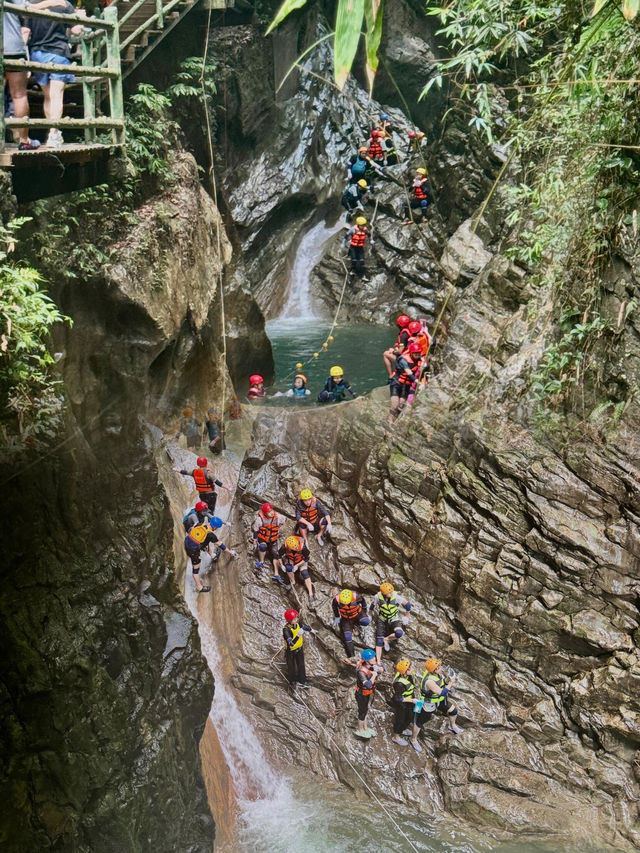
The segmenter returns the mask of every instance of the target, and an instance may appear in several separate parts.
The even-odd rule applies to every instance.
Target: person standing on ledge
[[[380,592],[374,598],[368,611],[373,612],[377,610],[376,641],[376,655],[378,663],[380,663],[383,647],[386,652],[390,651],[390,641],[400,639],[405,631],[400,627],[401,623],[406,626],[409,622],[409,613],[412,607],[409,601],[397,595],[392,584],[384,581],[380,586]],[[406,613],[400,621],[399,615],[400,606],[404,607]]]
[[[417,739],[419,729],[414,723],[414,708],[416,700],[414,699],[415,681],[414,676],[410,674],[411,664],[409,660],[401,659],[396,663],[396,673],[393,680],[393,691],[395,706],[395,712],[392,741],[398,746],[406,746],[409,742],[404,738],[410,736],[412,746],[417,753],[422,752],[422,748]]]
[[[357,728],[355,735],[360,738],[367,740],[377,735],[376,730],[368,726],[367,717],[370,703],[374,694],[376,679],[382,670],[381,666],[375,663],[376,653],[371,649],[364,649],[361,654],[359,662],[356,666],[356,697],[358,720]]]
[[[300,497],[296,503],[296,533],[301,535],[306,545],[308,533],[315,533],[317,541],[321,547],[324,543],[322,537],[324,533],[330,533],[332,529],[331,518],[328,510],[313,494],[309,489],[303,489],[300,493]]]
[[[371,279],[366,275],[365,260],[365,252],[364,248],[368,236],[367,223],[367,219],[363,216],[358,216],[355,221],[355,225],[350,228],[346,234],[343,243],[344,248],[348,248],[348,256],[351,261],[351,274],[359,277],[367,283]]]
[[[425,671],[421,680],[420,687],[421,697],[424,701],[424,708],[417,720],[418,727],[421,728],[428,714],[436,710],[447,717],[449,730],[456,734],[462,733],[463,729],[455,723],[458,712],[458,708],[450,698],[450,690],[454,682],[453,678],[449,679],[444,675],[440,659],[430,658],[425,663]],[[427,711],[427,706],[431,707],[432,711]]]
[[[283,629],[283,634],[285,653],[285,659],[287,667],[287,677],[293,689],[297,686],[304,688],[309,686],[306,675],[303,645],[303,632],[311,632],[311,627],[305,624],[299,624],[299,612],[293,609],[289,609],[284,612],[285,625]]]
[[[216,486],[231,491],[229,487],[225,486],[222,482],[214,478],[213,472],[208,467],[208,461],[206,457],[197,457],[197,467],[190,471],[177,468],[172,469],[183,476],[192,476],[201,501],[205,501],[212,513],[214,513],[217,500]]]
[[[353,658],[355,654],[353,636],[353,632],[356,625],[365,627],[369,625],[371,620],[367,615],[366,602],[361,594],[357,594],[349,589],[344,589],[332,599],[332,610],[334,618],[333,627],[339,627],[346,653],[348,658]]]
[[[279,542],[280,530],[286,520],[284,516],[277,513],[271,503],[265,502],[261,506],[256,516],[252,530],[252,535],[257,551],[257,560],[254,567],[259,570],[264,568],[264,561],[268,559],[272,561],[273,569],[272,580],[285,584],[279,573],[281,565],[278,542]]]

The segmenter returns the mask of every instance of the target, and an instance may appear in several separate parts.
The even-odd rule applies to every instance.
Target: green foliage
[[[207,62],[203,70],[201,57],[189,57],[182,62],[175,77],[175,82],[166,90],[173,106],[173,110],[181,126],[193,126],[193,122],[204,123],[208,118],[211,125],[211,133],[215,134],[215,107],[214,98],[217,93],[215,78],[217,67],[214,62]],[[206,116],[204,111],[203,94],[206,99]]]
[[[140,84],[137,93],[131,96],[126,107],[127,127],[127,153],[134,166],[139,180],[144,176],[151,176],[158,179],[165,180],[170,176],[170,170],[167,158],[176,141],[179,127],[170,117],[171,100],[169,96],[158,92],[151,84]]]

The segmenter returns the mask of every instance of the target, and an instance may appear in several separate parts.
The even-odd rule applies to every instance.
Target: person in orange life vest
[[[432,194],[428,179],[427,170],[424,168],[418,168],[412,184],[412,197],[407,205],[406,199],[403,203],[403,225],[409,224],[411,220],[409,217],[409,208],[414,209],[420,209],[424,218],[427,208],[432,200]]]
[[[214,531],[223,525],[222,520],[214,516],[207,522],[194,525],[187,533],[184,539],[184,546],[187,556],[191,562],[194,581],[198,592],[210,592],[210,586],[203,586],[199,578],[199,573],[201,562],[201,552],[205,550],[214,560],[217,555],[211,553],[209,546],[213,544],[223,551],[228,551],[232,557],[237,556],[235,550],[227,548],[224,543],[220,543]]]
[[[401,624],[406,626],[409,622],[409,613],[412,607],[411,602],[398,595],[395,591],[393,585],[388,582],[383,582],[380,586],[380,591],[374,598],[369,608],[370,613],[377,612],[376,635],[376,658],[380,663],[383,647],[386,652],[390,651],[390,641],[400,639],[405,632],[400,626]],[[407,613],[400,620],[399,616],[399,610],[402,605]]]
[[[406,404],[407,400],[419,377],[421,364],[420,345],[413,341],[405,350],[401,344],[396,344],[394,348],[396,355],[396,369],[390,383],[390,398],[389,425],[392,426]]]
[[[296,504],[296,533],[302,536],[306,544],[308,533],[315,533],[319,546],[323,545],[322,536],[324,532],[330,533],[332,529],[331,520],[328,509],[315,497],[309,489],[303,489]]]
[[[367,615],[367,603],[361,594],[357,594],[349,589],[344,589],[332,599],[332,609],[334,617],[333,626],[339,627],[346,653],[350,659],[354,656],[353,630],[356,625],[365,626],[369,625],[371,620]]]
[[[356,275],[362,277],[363,281],[369,281],[369,279],[365,274],[365,255],[364,248],[368,234],[367,227],[367,221],[365,217],[360,216],[355,219],[356,224],[350,228],[347,232],[343,242],[344,247],[348,249],[348,256],[351,260],[351,272]]]
[[[356,701],[358,712],[358,723],[355,735],[366,740],[377,735],[376,729],[369,728],[367,721],[369,706],[374,693],[377,677],[383,670],[382,666],[375,661],[376,653],[371,649],[364,649],[361,654],[359,662],[356,667]]]
[[[420,131],[408,131],[408,151],[409,155],[420,152],[423,142],[425,139],[425,133]]]
[[[374,129],[371,132],[371,136],[367,144],[369,157],[374,163],[380,167],[386,165],[384,151],[380,140],[384,138],[384,131]]]
[[[222,482],[214,478],[213,473],[208,467],[208,461],[206,457],[197,457],[197,468],[190,470],[175,468],[173,470],[185,476],[192,476],[201,501],[205,501],[213,514],[217,500],[216,486],[223,488],[228,491],[232,491],[229,487],[225,486]]]
[[[284,569],[287,573],[288,581],[286,588],[290,588],[295,587],[295,572],[299,570],[309,597],[309,601],[312,605],[315,601],[315,595],[308,568],[308,561],[310,557],[310,553],[305,541],[302,537],[293,535],[286,538],[284,543],[279,549],[279,556]]]
[[[273,565],[273,572],[272,579],[280,583],[284,583],[279,574],[281,566],[278,544],[280,529],[286,522],[286,518],[275,511],[272,504],[264,502],[257,514],[253,526],[253,537],[257,550],[258,560],[254,563],[257,569],[263,569],[265,559],[271,560]]]
[[[402,314],[397,317],[396,323],[398,327],[398,337],[396,343],[402,344],[405,349],[410,342],[411,334],[408,330],[409,323],[413,321],[407,314]],[[396,354],[393,346],[383,352],[383,361],[388,374],[389,380],[394,376],[396,365]]]
[[[264,380],[262,376],[258,374],[254,374],[249,377],[250,386],[247,395],[247,396],[250,401],[254,401],[258,399],[266,396],[266,391],[263,386]]]
[[[287,669],[287,677],[292,687],[308,687],[305,666],[303,646],[303,632],[312,632],[310,626],[299,623],[299,612],[293,609],[289,609],[283,614],[286,623],[283,629],[283,636]]]
[[[407,328],[411,334],[410,343],[416,343],[420,348],[420,368],[418,372],[418,379],[422,384],[426,384],[426,370],[428,366],[428,355],[432,340],[425,322],[417,321],[411,322]],[[413,403],[415,389],[413,389],[407,398],[407,404]]]

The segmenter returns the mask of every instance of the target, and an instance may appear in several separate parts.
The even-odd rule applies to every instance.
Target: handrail
[[[24,60],[10,60],[4,59],[4,69],[10,71],[40,71],[50,73],[71,73],[79,77],[97,77],[116,79],[119,75],[119,71],[102,68],[98,71],[97,67],[91,66],[84,66],[72,64],[42,63]]]
[[[149,25],[157,20],[160,21],[158,14],[158,12],[151,16],[132,33],[121,43],[121,50],[123,50],[136,40],[141,33],[149,27]],[[183,0],[170,0],[162,9],[162,22],[165,15],[181,2]]]
[[[61,22],[70,25],[80,24],[84,26],[91,27],[102,28],[110,31],[118,27],[117,17],[114,21],[107,18],[100,18],[89,16],[68,15],[59,13],[50,12],[44,9],[40,10],[32,10],[27,7],[17,5],[10,2],[4,2],[3,6],[4,10],[18,15],[22,17],[26,17],[43,18]]]

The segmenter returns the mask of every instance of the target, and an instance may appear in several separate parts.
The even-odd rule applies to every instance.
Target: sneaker
[[[424,750],[418,741],[410,740],[410,744],[417,753],[420,753]]]
[[[392,738],[392,742],[399,746],[403,746],[403,747],[408,745],[408,741],[400,736],[395,734]]]
[[[278,575],[272,575],[271,578],[272,580],[284,585],[284,582],[282,578]]]
[[[371,280],[370,276],[364,275],[361,277],[361,281],[364,282],[370,282]]]
[[[320,547],[321,545],[321,548],[324,544],[322,537],[317,537],[317,541]]]
[[[216,562],[219,558],[221,552],[217,547],[214,552],[211,556],[211,562]]]
[[[265,566],[263,562],[257,561],[254,564],[254,566],[256,570],[260,570],[264,569]]]
[[[298,682],[298,687],[302,688],[303,689],[309,689],[311,686],[312,685],[308,682]]]
[[[356,730],[354,733],[356,737],[358,737],[364,739],[369,739],[373,736],[370,734],[370,730]]]
[[[391,648],[390,649],[390,644],[385,640],[383,645],[384,649],[386,652],[390,652]]]
[[[463,729],[455,724],[449,726],[450,731],[456,734],[459,734],[463,732]]]
[[[51,148],[57,149],[61,148],[64,144],[63,136],[60,130],[52,128],[49,132],[45,145],[46,147]]]
[[[36,140],[28,139],[27,142],[20,142],[18,146],[18,151],[24,151],[37,150],[41,145],[40,141]]]
[[[412,728],[406,728],[402,733],[403,736],[411,736],[412,734]]]
[[[199,593],[205,593],[210,592],[211,588],[210,586],[202,586],[201,588],[196,591]]]
[[[370,737],[376,737],[377,735],[377,730],[370,728],[366,730],[366,732],[369,736]]]

